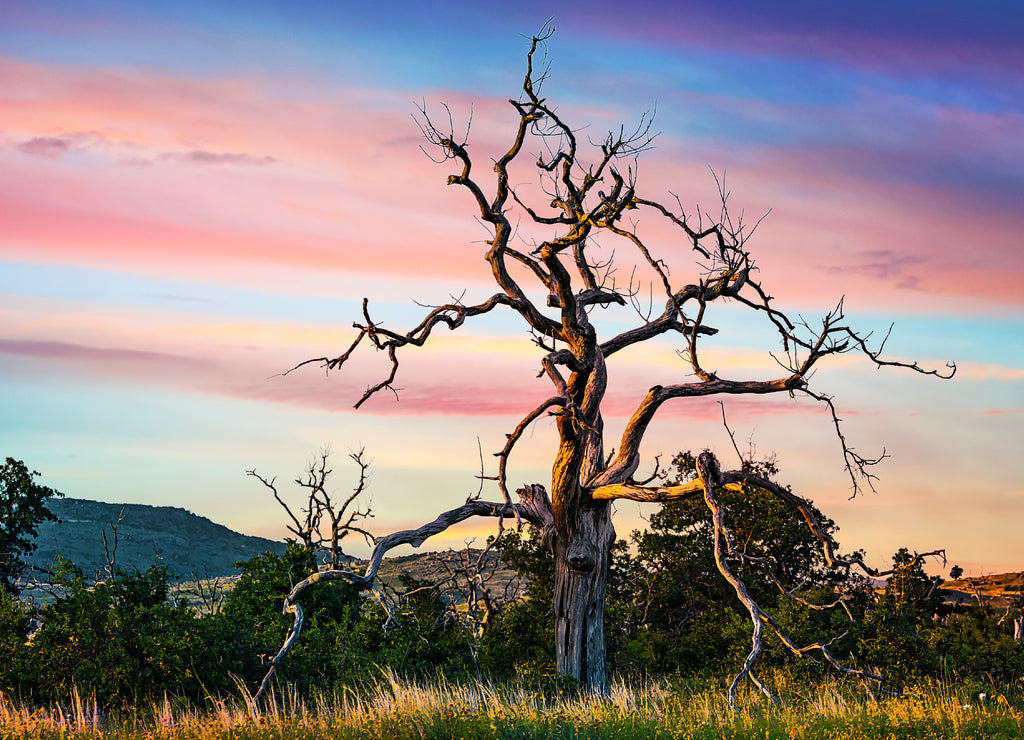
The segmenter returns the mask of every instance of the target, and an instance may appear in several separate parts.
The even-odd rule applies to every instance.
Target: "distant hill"
[[[118,522],[115,564],[125,570],[144,569],[154,564],[167,565],[173,580],[189,580],[193,577],[224,576],[239,573],[233,563],[268,550],[283,553],[286,543],[240,534],[181,508],[135,504],[112,504],[72,498],[50,500],[49,508],[62,521],[58,523],[46,522],[40,525],[36,542],[38,549],[28,560],[29,564],[46,569],[54,565],[58,553],[73,562],[88,575],[92,575],[106,566],[102,532],[106,530],[108,545],[113,548],[112,523]]]
[[[106,565],[102,534],[106,529],[108,545],[113,546],[112,524],[118,521],[115,564],[125,570],[144,569],[155,563],[168,566],[172,580],[191,582],[194,577],[220,579],[222,586],[229,590],[239,572],[234,563],[269,550],[283,554],[287,545],[283,542],[242,534],[178,507],[107,503],[71,498],[50,500],[49,508],[62,521],[41,523],[36,541],[38,549],[28,560],[29,564],[45,569],[52,567],[59,553],[73,562],[89,576],[97,574]],[[945,582],[940,588],[944,599],[950,602],[981,602],[1004,608],[1018,599],[1024,589],[1024,572],[990,575]],[[380,574],[385,582],[396,586],[402,573],[427,581],[437,581],[440,574],[431,552],[420,553],[385,559]],[[491,587],[500,592],[515,578],[514,573],[499,563]],[[356,560],[350,566],[360,571],[366,562]]]
[[[1018,600],[1024,592],[1024,571],[1018,572],[964,578],[954,581],[948,581],[940,586],[945,601],[957,603],[982,603],[991,605],[996,608],[1007,608]]]
[[[29,564],[45,569],[52,568],[58,553],[73,562],[91,577],[106,567],[102,532],[107,534],[108,547],[114,546],[112,524],[118,521],[115,565],[125,570],[144,569],[155,563],[168,566],[173,580],[192,581],[193,577],[229,579],[240,572],[234,563],[269,550],[283,554],[287,543],[242,534],[178,507],[131,504],[112,504],[72,498],[50,499],[49,508],[62,521],[41,523],[36,541],[38,549],[28,560]],[[439,577],[439,568],[432,562],[433,552],[419,553],[385,559],[379,574],[385,582],[396,586],[402,573],[423,580],[436,581]],[[502,588],[514,577],[513,573],[499,564],[491,585]],[[354,559],[350,567],[361,571],[366,562]]]

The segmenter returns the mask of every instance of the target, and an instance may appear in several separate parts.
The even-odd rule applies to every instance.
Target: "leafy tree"
[[[669,666],[678,661],[678,666],[707,664],[711,655],[723,655],[736,636],[719,630],[744,608],[729,585],[719,577],[714,552],[715,528],[711,513],[702,499],[695,496],[662,505],[650,518],[646,530],[633,533],[637,561],[634,580],[638,585],[638,626],[648,635],[657,634],[664,643],[655,653]],[[719,495],[733,538],[746,557],[736,563],[735,572],[742,577],[753,599],[766,607],[775,606],[785,592],[799,593],[812,603],[833,603],[841,592],[849,599],[861,585],[848,572],[829,568],[823,542],[808,529],[802,513],[763,488],[751,486],[745,491],[725,490]],[[690,452],[680,452],[673,458],[666,485],[681,486],[697,478],[697,458]],[[775,460],[744,461],[741,468],[764,479],[773,481],[779,471]],[[807,507],[828,539],[834,540],[838,527],[808,500]],[[828,618],[811,620],[818,623],[832,621]]]
[[[893,555],[893,571],[875,602],[866,610],[863,628],[859,639],[861,656],[870,664],[882,668],[893,685],[902,685],[911,677],[934,674],[937,668],[938,655],[932,648],[928,635],[936,625],[935,618],[947,616],[950,609],[945,607],[937,589],[944,579],[938,576],[928,576],[924,569],[925,556],[902,548]]]
[[[496,539],[493,546],[505,566],[514,570],[526,583],[524,598],[517,603],[507,606],[486,625],[481,641],[481,656],[483,665],[491,675],[503,679],[511,678],[517,675],[549,677],[555,674],[555,655],[553,623],[551,617],[550,594],[554,585],[554,562],[550,553],[541,540],[539,531],[532,528],[525,532],[509,529]]]
[[[24,557],[36,550],[35,540],[38,526],[42,521],[58,521],[47,507],[47,502],[54,497],[63,497],[62,493],[33,482],[39,473],[28,469],[23,462],[8,457],[0,470],[0,586],[14,595],[19,592],[18,581],[25,569]]]
[[[283,555],[268,551],[237,563],[242,575],[211,622],[224,643],[218,653],[226,672],[250,682],[259,680],[264,671],[261,656],[273,656],[288,632],[291,620],[281,610],[282,600],[295,584],[308,576],[315,556],[310,549],[291,542]],[[358,589],[344,585],[340,588],[310,593],[302,602],[309,640],[297,649],[282,678],[294,683],[304,690],[314,682],[328,678],[323,668],[332,662],[331,654],[345,635],[360,618],[363,599]]]
[[[925,625],[926,650],[930,659],[925,667],[932,676],[938,674],[945,678],[951,677],[961,681],[985,679],[991,682],[1000,682],[1008,685],[1024,680],[1024,642],[1014,639],[1014,621],[1008,617],[1014,612],[1012,607],[1006,611],[995,609],[991,604],[972,604],[955,609],[953,613]]]
[[[26,642],[29,632],[30,620],[22,605],[14,595],[8,592],[0,585],[0,693],[16,694],[26,683],[30,676],[28,665],[28,651]]]
[[[451,676],[468,675],[472,660],[466,643],[456,626],[444,619],[445,609],[432,585],[402,575],[403,594],[399,594],[397,603],[384,610],[378,600],[365,598],[360,589],[349,585],[306,592],[300,602],[305,625],[302,642],[291,652],[289,661],[282,666],[276,677],[304,692],[315,686],[324,689],[362,682],[371,666],[385,666],[408,676],[423,676],[443,668]],[[243,573],[218,614],[208,618],[208,628],[219,644],[210,657],[217,657],[222,675],[232,674],[249,683],[259,680],[265,668],[260,656],[270,657],[285,638],[290,628],[288,616],[281,611],[282,597],[309,572],[310,550],[293,542],[282,556],[269,551],[238,563]]]
[[[94,695],[102,704],[127,706],[147,701],[164,693],[200,698],[204,695],[200,677],[195,670],[196,657],[205,650],[194,612],[183,603],[175,605],[167,602],[168,584],[166,567],[153,566],[145,570],[128,573],[118,569],[108,580],[89,585],[81,573],[65,562],[56,580],[67,589],[67,594],[41,611],[42,626],[33,636],[29,658],[33,676],[32,687],[40,698],[51,701],[68,697],[74,687],[85,695]]]

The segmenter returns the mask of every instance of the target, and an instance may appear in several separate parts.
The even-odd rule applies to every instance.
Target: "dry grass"
[[[953,687],[937,684],[901,697],[879,701],[869,686],[850,682],[827,682],[810,689],[796,685],[783,673],[772,677],[773,688],[787,699],[783,707],[768,707],[753,693],[743,695],[744,709],[735,714],[729,709],[722,686],[707,684],[675,685],[653,682],[641,688],[615,683],[607,700],[598,700],[572,692],[537,693],[520,684],[452,683],[443,679],[427,682],[409,682],[385,670],[363,689],[303,698],[290,689],[280,690],[260,712],[246,698],[215,699],[202,711],[167,698],[147,708],[104,716],[95,704],[75,694],[65,704],[33,709],[10,697],[0,697],[0,732],[4,737],[141,739],[146,738],[220,739],[437,738],[787,738],[999,738],[1023,738],[1021,706],[995,693],[980,701]]]

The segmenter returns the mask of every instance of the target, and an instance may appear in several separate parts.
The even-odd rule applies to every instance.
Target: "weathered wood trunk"
[[[1024,615],[1014,618],[1014,640],[1019,643],[1024,637]]]
[[[608,505],[600,505],[579,512],[579,527],[570,542],[558,536],[554,549],[555,569],[554,602],[556,665],[559,674],[576,678],[588,692],[604,695],[609,690],[606,660],[604,608],[609,575],[610,549],[615,537]]]

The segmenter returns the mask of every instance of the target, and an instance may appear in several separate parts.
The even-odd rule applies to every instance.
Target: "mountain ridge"
[[[154,565],[167,565],[173,580],[186,580],[194,577],[213,577],[237,574],[236,562],[268,550],[283,553],[287,546],[285,542],[239,533],[180,507],[139,504],[116,504],[64,497],[50,500],[47,507],[62,521],[40,523],[35,541],[38,549],[25,560],[32,567],[48,571],[56,564],[58,554],[71,561],[88,575],[104,570],[108,562],[103,540],[106,534],[107,550],[113,551],[114,565],[125,570],[144,569]]]

